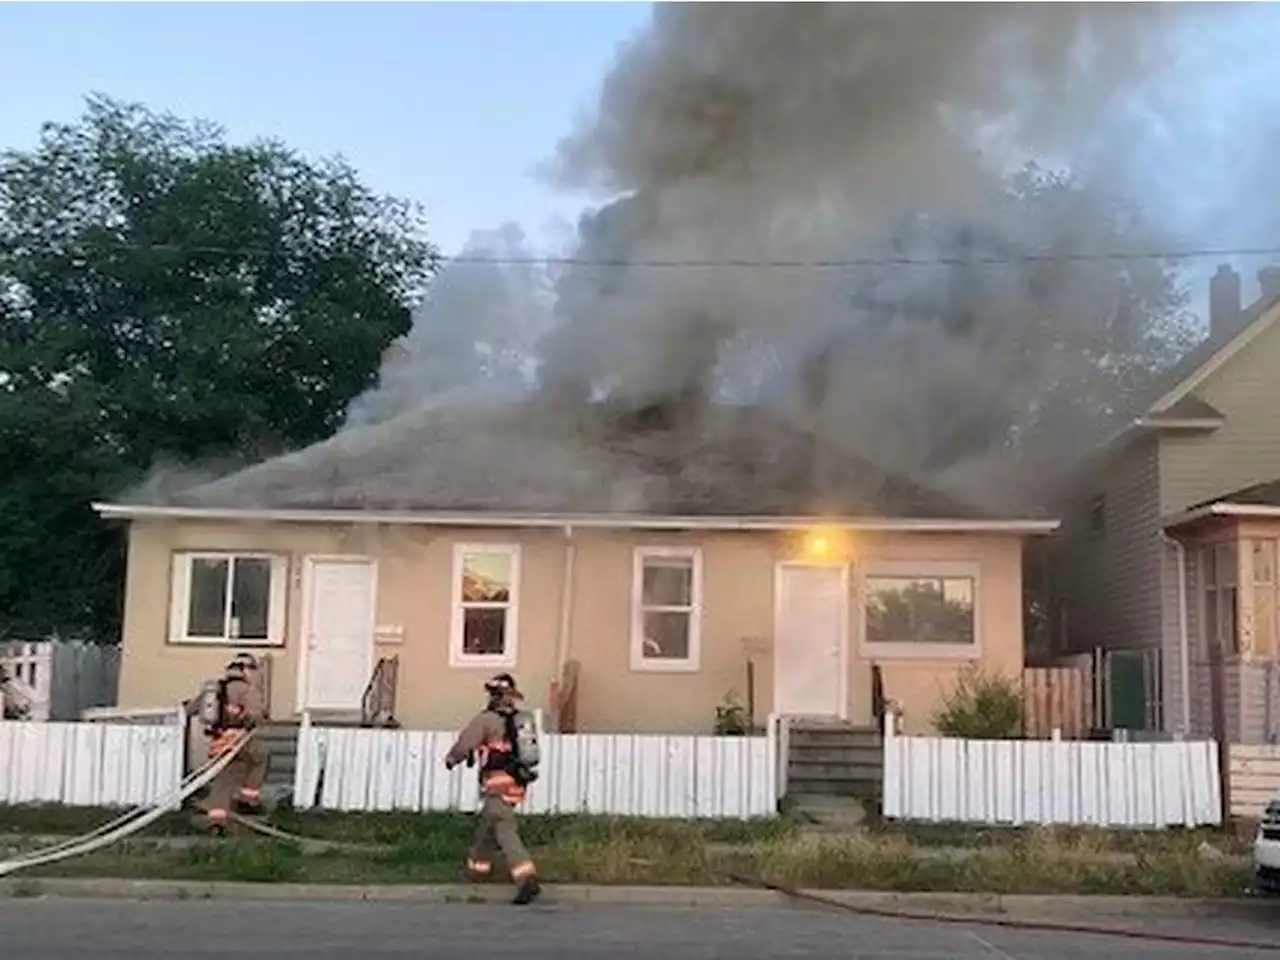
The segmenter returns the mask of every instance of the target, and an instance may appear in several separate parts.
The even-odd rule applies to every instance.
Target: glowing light
[[[809,552],[814,555],[819,556],[825,555],[828,551],[829,545],[827,538],[819,534],[814,534],[809,539]]]

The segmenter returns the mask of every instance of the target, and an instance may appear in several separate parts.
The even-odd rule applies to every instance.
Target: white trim
[[[168,643],[177,646],[200,646],[262,648],[277,648],[285,646],[288,589],[289,559],[287,554],[258,551],[228,550],[174,550],[171,555],[170,603]],[[267,560],[270,565],[267,638],[263,640],[227,636],[213,637],[192,636],[188,633],[191,592],[191,571],[193,562],[200,559],[228,561],[228,571],[232,570],[237,560]],[[232,581],[228,578],[224,622],[228,616],[233,595]]]
[[[369,638],[365,676],[371,678],[376,654],[376,637],[379,572],[377,560],[367,555],[349,554],[308,554],[303,559],[302,572],[298,667],[295,715],[301,715],[311,710],[337,709],[331,705],[312,705],[309,701],[309,663],[312,644],[311,629],[311,617],[314,594],[314,570],[316,565],[324,563],[367,565],[370,569],[369,627]]]
[[[514,668],[518,662],[518,643],[520,608],[521,552],[519,544],[482,542],[478,543],[458,543],[454,545],[451,569],[450,604],[449,664],[452,668]],[[504,554],[509,560],[510,582],[508,592],[508,601],[504,604],[490,604],[491,609],[505,608],[504,651],[501,655],[469,655],[462,651],[464,620],[462,594],[462,582],[466,555],[487,554]]]
[[[93,509],[105,520],[179,519],[184,520],[349,524],[402,524],[430,526],[539,528],[568,526],[609,529],[789,531],[810,529],[816,525],[835,530],[877,532],[970,533],[998,533],[1028,535],[1048,535],[1060,528],[1059,520],[1017,519],[924,519],[733,516],[642,516],[611,514],[598,515],[384,511],[176,507],[93,503]]]
[[[1168,409],[1194,390],[1209,377],[1271,327],[1280,315],[1280,301],[1277,301],[1259,315],[1188,376],[1156,401],[1149,409],[1148,413],[1159,413]]]
[[[859,567],[857,578],[859,618],[859,649],[866,658],[905,660],[955,660],[972,661],[980,658],[983,650],[982,623],[982,586],[981,565],[978,561],[892,560],[872,560]],[[974,639],[972,644],[922,643],[909,642],[887,643],[872,643],[867,638],[867,580],[878,577],[929,578],[965,578],[973,580],[973,619]]]
[[[1167,529],[1187,524],[1198,520],[1216,517],[1231,517],[1243,519],[1280,519],[1280,506],[1262,505],[1234,504],[1229,502],[1217,502],[1166,517],[1162,522],[1162,526]]]
[[[700,670],[702,625],[704,606],[701,550],[696,547],[674,547],[642,546],[633,549],[633,563],[630,620],[630,670],[640,672],[667,673],[693,673]],[[643,615],[646,609],[643,603],[643,577],[646,560],[663,558],[688,559],[692,565],[690,607],[650,607],[651,610],[687,613],[689,619],[688,638],[688,657],[681,659],[651,658],[644,656],[643,645],[644,638]]]
[[[777,640],[781,633],[782,595],[782,581],[784,571],[789,568],[838,569],[840,573],[842,602],[840,606],[840,624],[839,679],[838,687],[839,707],[837,716],[841,720],[849,720],[850,626],[850,574],[849,565],[806,561],[778,561],[774,568],[774,628],[773,701],[775,713],[779,708],[779,685],[781,673],[776,663],[778,645]],[[802,714],[777,714],[781,716],[807,716]],[[825,717],[829,715],[818,714],[812,716]]]

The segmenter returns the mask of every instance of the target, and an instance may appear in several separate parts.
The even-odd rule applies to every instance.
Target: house
[[[837,451],[811,434],[755,409],[711,407],[691,421],[609,412],[599,405],[572,415],[527,409],[424,412],[341,432],[323,443],[179,494],[95,506],[101,517],[129,523],[121,706],[163,705],[188,695],[239,649],[272,654],[271,709],[279,720],[312,711],[357,713],[376,663],[397,658],[396,718],[407,727],[452,729],[482,702],[481,681],[499,669],[515,672],[532,705],[560,712],[549,691],[573,666],[578,674],[575,728],[583,731],[712,732],[717,707],[730,692],[746,698],[748,660],[753,672],[751,711],[758,725],[772,712],[870,723],[874,664],[880,664],[884,694],[903,706],[907,728],[923,729],[958,669],[969,662],[1019,677],[1023,666],[1022,561],[1024,540],[1055,530],[1053,520],[988,515]]]
[[[1269,708],[1263,695],[1276,655],[1275,553],[1280,530],[1273,517],[1280,462],[1280,268],[1259,271],[1260,300],[1242,310],[1240,275],[1224,265],[1210,281],[1210,335],[1159,382],[1140,415],[1105,443],[1072,478],[1061,531],[1052,546],[1053,579],[1065,628],[1053,651],[1058,657],[1100,648],[1115,656],[1138,655],[1154,668],[1146,678],[1112,686],[1112,725],[1144,726],[1248,741],[1266,736]],[[1151,709],[1135,702],[1145,690]]]

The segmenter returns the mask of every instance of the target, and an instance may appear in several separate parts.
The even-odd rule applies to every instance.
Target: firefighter
[[[502,673],[485,683],[489,703],[462,731],[445,758],[446,768],[451,769],[463,761],[478,765],[482,803],[467,866],[471,879],[480,881],[491,877],[494,854],[500,850],[517,891],[513,902],[518,905],[530,904],[541,891],[534,862],[519,834],[515,808],[525,797],[527,782],[520,774],[516,756],[517,744],[512,740],[510,718],[514,717],[523,698],[510,674]]]
[[[221,756],[231,748],[242,731],[251,730],[265,719],[265,705],[256,681],[259,665],[252,655],[242,652],[228,664],[220,682],[217,718],[209,728],[211,758]],[[233,802],[250,812],[261,810],[261,790],[268,758],[259,743],[251,739],[225,769],[213,780],[204,806],[210,829],[220,833],[225,830]]]

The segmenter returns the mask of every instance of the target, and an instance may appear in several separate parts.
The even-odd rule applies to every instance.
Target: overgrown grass
[[[1045,829],[1002,832],[996,838],[939,856],[939,844],[922,846],[906,834],[882,830],[851,839],[821,839],[803,835],[786,819],[757,824],[693,823],[600,818],[525,818],[521,828],[546,880],[555,883],[728,885],[735,873],[811,887],[912,891],[1066,894],[1150,894],[1211,897],[1240,894],[1250,883],[1251,866],[1247,856],[1204,857],[1197,832],[1129,833],[1128,856],[1118,857],[1113,833]],[[309,851],[253,837],[184,849],[126,845],[32,872],[32,876],[100,876],[183,880],[371,884],[458,882],[473,823],[467,816],[279,814],[280,826],[305,835],[381,845],[381,849]]]

